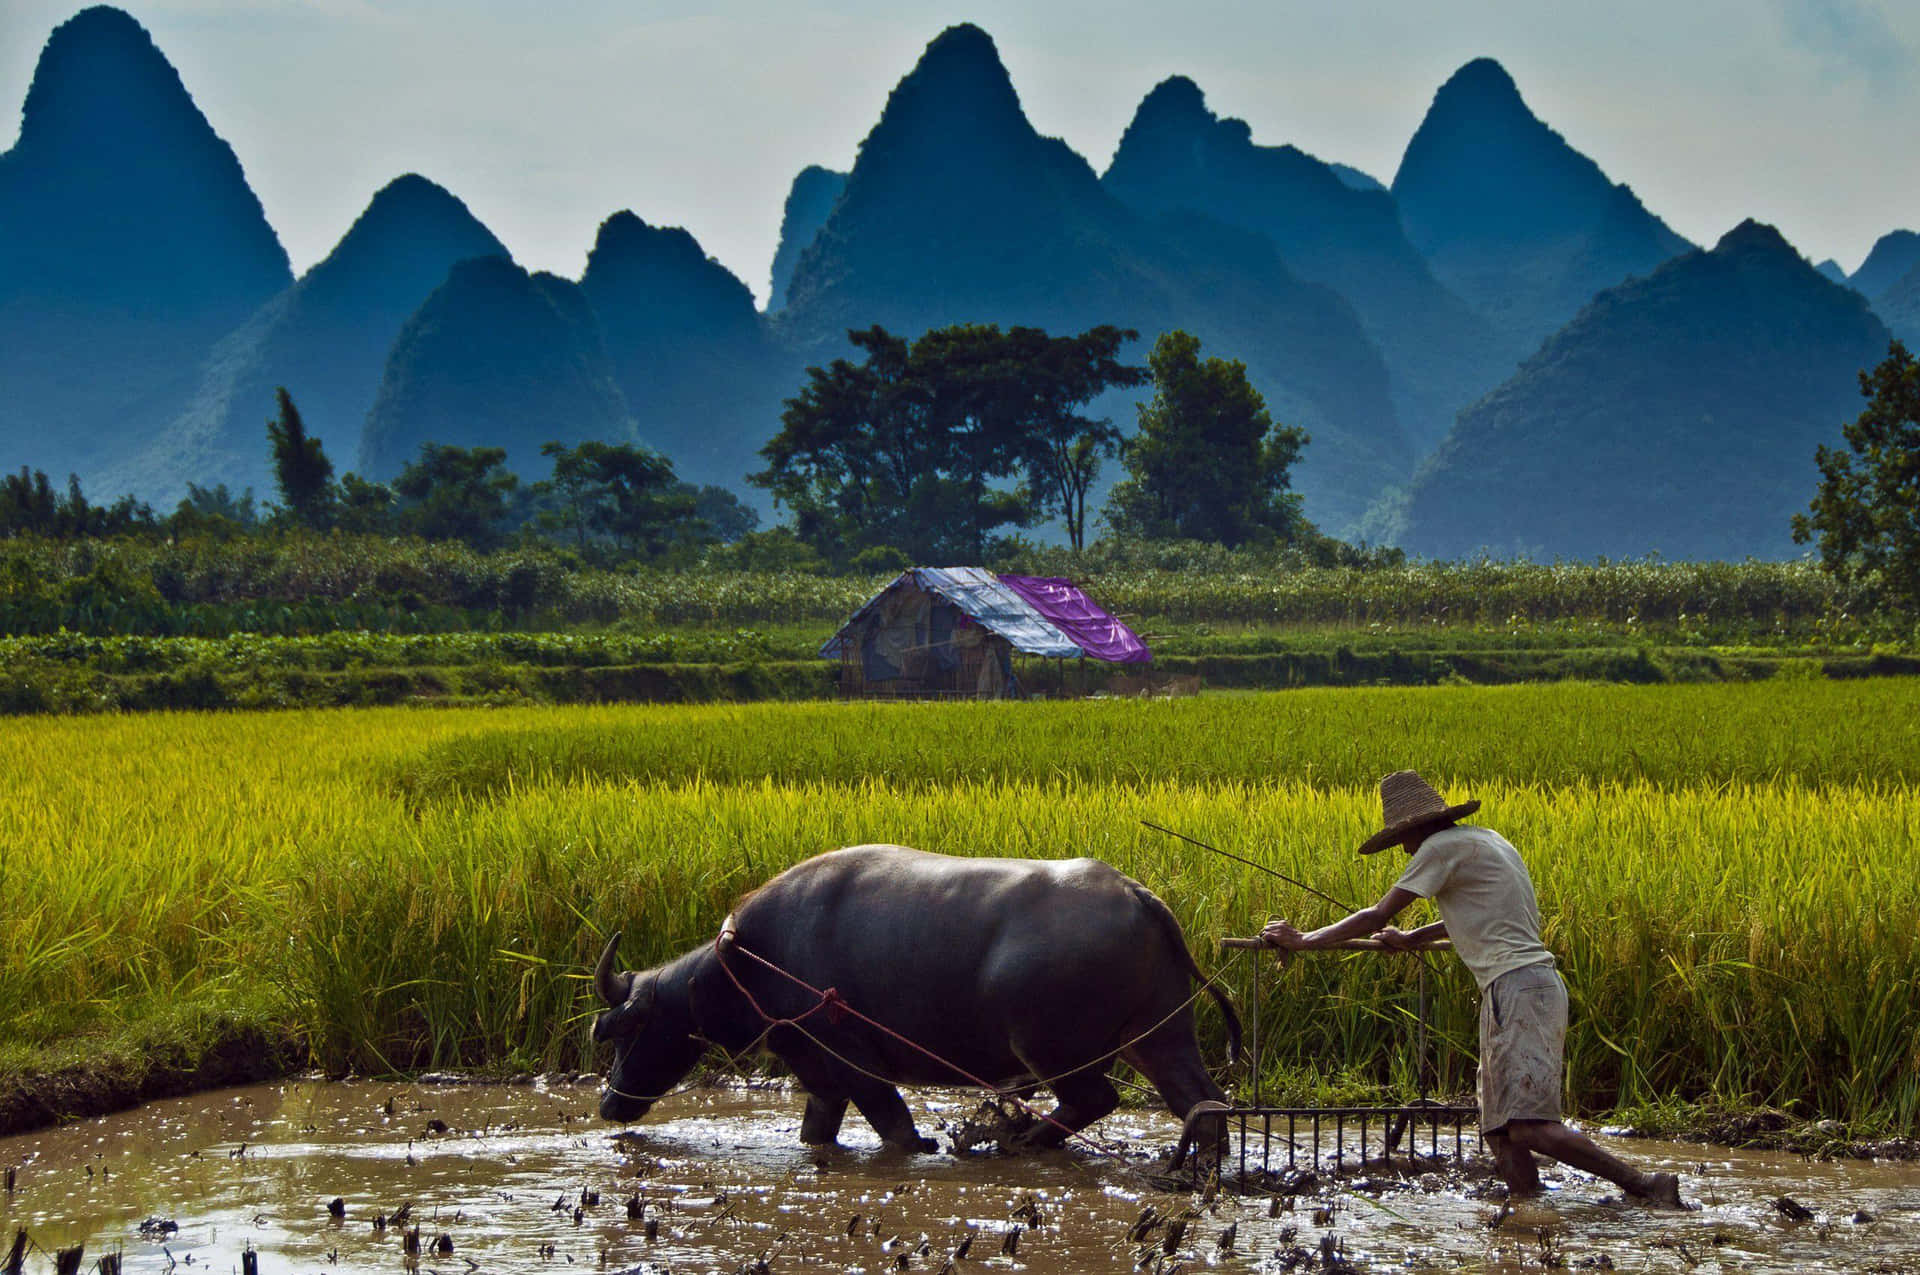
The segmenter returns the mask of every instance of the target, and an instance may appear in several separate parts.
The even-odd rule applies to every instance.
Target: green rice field
[[[1203,967],[1260,1003],[1270,1093],[1412,1092],[1416,958],[1367,954],[1313,956],[1282,970],[1217,945],[1277,914],[1317,925],[1334,911],[1291,887],[1143,827],[1148,819],[1274,866],[1352,904],[1371,902],[1393,882],[1399,852],[1361,860],[1350,850],[1378,821],[1377,777],[1411,764],[1515,842],[1532,865],[1550,943],[1573,989],[1568,1096],[1586,1113],[1683,1101],[1778,1106],[1874,1132],[1913,1134],[1920,1123],[1920,680],[1887,679],[1651,687],[1573,684],[1212,694],[1178,701],[862,705],[833,703],[13,718],[0,729],[0,1082],[197,1038],[211,1021],[262,1023],[293,1036],[313,1064],[341,1073],[455,1067],[519,1070],[588,1066],[586,971],[609,930],[624,929],[627,960],[647,964],[710,938],[736,896],[792,862],[840,844],[888,840],[955,854],[1103,857],[1148,884],[1173,906]],[[1470,980],[1443,956],[1431,974],[1438,1088],[1456,1093],[1470,1086],[1475,1016]],[[1217,1013],[1200,1016],[1209,1056],[1224,1055]]]

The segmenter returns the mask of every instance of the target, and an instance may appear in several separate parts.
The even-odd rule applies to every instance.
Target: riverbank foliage
[[[1317,924],[1330,909],[1278,883],[1142,827],[1146,818],[1262,861],[1355,904],[1384,892],[1397,865],[1350,852],[1378,817],[1377,775],[1411,761],[1450,793],[1472,794],[1532,863],[1547,933],[1575,994],[1568,1091],[1583,1112],[1674,1099],[1762,1103],[1910,1136],[1919,1122],[1920,896],[1911,854],[1920,837],[1920,682],[1883,680],[1691,687],[1561,686],[1314,691],[1179,701],[944,705],[761,705],[41,718],[12,722],[0,744],[0,1073],[14,1081],[189,1014],[257,1017],[331,1071],[432,1067],[571,1068],[589,1064],[587,971],[608,931],[625,929],[628,960],[647,964],[711,938],[736,896],[786,865],[833,845],[885,839],[953,853],[1103,857],[1151,885],[1179,915],[1202,966],[1261,1003],[1268,1095],[1339,1085],[1412,1092],[1417,1074],[1409,1046],[1418,967],[1410,957],[1317,956],[1282,970],[1217,946],[1277,912]],[[1469,1085],[1475,1022],[1470,983],[1451,960],[1437,960],[1432,986],[1439,1090]],[[1222,1028],[1211,1010],[1201,1016],[1209,1054],[1220,1056]]]
[[[268,532],[241,538],[0,539],[0,714],[393,705],[526,704],[824,698],[834,694],[835,669],[816,658],[821,644],[889,575],[830,576],[797,569],[741,569],[722,554],[699,570],[599,568],[547,547],[480,553],[464,545],[337,534]],[[1649,683],[1756,680],[1782,676],[1856,677],[1919,671],[1913,618],[1882,610],[1807,563],[1538,565],[1490,562],[1414,564],[1360,555],[1325,562],[1294,551],[1229,551],[1208,545],[1101,546],[1082,554],[1026,548],[997,565],[1029,573],[1070,575],[1144,634],[1156,652],[1155,673],[1233,689],[1579,680]],[[1027,665],[1021,685],[1053,695],[1105,690],[1116,670]]]
[[[218,637],[240,632],[298,634],[357,629],[387,632],[562,630],[596,625],[745,627],[838,621],[877,590],[894,572],[834,576],[794,569],[740,568],[721,552],[695,569],[599,569],[547,547],[481,553],[455,542],[287,532],[234,539],[0,539],[0,633]],[[1029,547],[988,565],[997,569],[1072,576],[1117,614],[1184,625],[1542,624],[1556,622],[1718,625],[1755,635],[1882,622],[1897,636],[1911,637],[1911,620],[1880,616],[1871,594],[1841,585],[1810,562],[1537,564],[1492,560],[1447,563],[1319,562],[1288,553],[1237,552],[1199,545],[1098,547],[1083,554]]]

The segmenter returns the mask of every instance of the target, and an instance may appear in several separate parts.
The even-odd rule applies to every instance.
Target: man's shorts
[[[1563,1068],[1563,1043],[1568,1017],[1568,999],[1564,983],[1550,962],[1515,969],[1496,978],[1483,993],[1480,1008],[1480,1061],[1477,1084],[1482,1135],[1501,1132],[1511,1119],[1560,1121]]]

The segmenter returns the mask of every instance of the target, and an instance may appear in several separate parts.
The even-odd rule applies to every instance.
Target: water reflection
[[[1120,1113],[1098,1127],[1118,1158],[1087,1151],[1024,1158],[908,1156],[882,1148],[858,1119],[848,1119],[846,1148],[822,1155],[797,1144],[801,1101],[787,1091],[701,1090],[673,1096],[625,1135],[598,1119],[591,1086],[449,1086],[304,1082],[221,1091],[0,1142],[0,1166],[19,1165],[15,1194],[0,1197],[0,1253],[19,1227],[33,1239],[26,1275],[51,1273],[53,1250],[84,1243],[88,1269],[102,1253],[122,1252],[125,1273],[237,1271],[248,1247],[258,1252],[261,1274],[406,1271],[406,1233],[418,1227],[418,1269],[437,1275],[567,1269],[735,1272],[765,1260],[769,1271],[938,1270],[949,1260],[1042,1272],[1133,1269],[1146,1247],[1165,1252],[1167,1220],[1130,1239],[1146,1208],[1182,1227],[1172,1260],[1230,1270],[1281,1270],[1338,1255],[1367,1270],[1538,1270],[1557,1262],[1574,1269],[1794,1271],[1808,1269],[1920,1270],[1920,1165],[1836,1162],[1636,1141],[1627,1149],[1636,1161],[1678,1170],[1701,1211],[1680,1215],[1621,1205],[1594,1179],[1549,1173],[1550,1197],[1503,1213],[1465,1176],[1377,1174],[1286,1203],[1168,1193],[1148,1177],[1146,1156],[1176,1139],[1172,1121],[1145,1111]],[[924,1128],[958,1122],[972,1106],[962,1095],[920,1094],[915,1110]],[[1784,1194],[1813,1211],[1812,1221],[1790,1221],[1774,1204]]]

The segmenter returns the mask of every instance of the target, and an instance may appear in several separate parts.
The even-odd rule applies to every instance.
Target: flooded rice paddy
[[[0,1196],[0,1262],[18,1230],[29,1233],[23,1275],[51,1275],[55,1251],[84,1243],[83,1271],[118,1253],[124,1274],[229,1275],[255,1262],[259,1275],[324,1272],[750,1272],[1314,1270],[1920,1271],[1920,1165],[1832,1161],[1634,1140],[1615,1145],[1634,1160],[1678,1171],[1696,1212],[1668,1213],[1621,1203],[1606,1184],[1551,1168],[1547,1199],[1502,1210],[1479,1173],[1401,1165],[1312,1183],[1297,1197],[1243,1198],[1169,1189],[1150,1159],[1177,1138],[1175,1123],[1156,1113],[1122,1111],[1095,1127],[1105,1147],[1014,1158],[995,1154],[909,1156],[885,1149],[850,1115],[843,1148],[819,1153],[797,1143],[802,1099],[786,1089],[697,1089],[673,1096],[625,1135],[597,1118],[592,1084],[446,1085],[308,1081],[221,1091],[0,1141],[0,1169],[15,1167],[14,1191]],[[960,1125],[975,1105],[965,1094],[912,1095],[923,1131]],[[1777,1202],[1785,1195],[1811,1215],[1796,1221]]]

